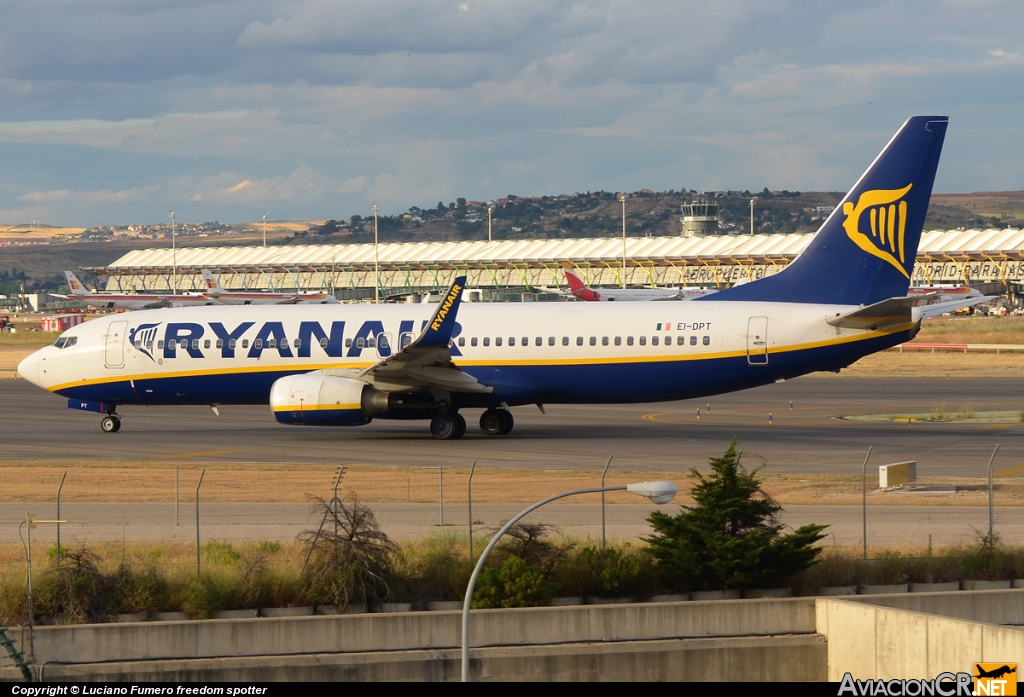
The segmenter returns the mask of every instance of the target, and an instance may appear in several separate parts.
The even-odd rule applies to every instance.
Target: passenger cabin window
[[[653,336],[651,340],[651,345],[655,346],[659,345],[659,337],[657,336]]]
[[[621,337],[616,336],[614,339],[614,345],[616,346],[620,346],[622,342]]]
[[[228,347],[231,349],[235,349],[237,345],[237,340],[235,339],[229,339],[228,343]]]
[[[488,337],[484,337],[483,340],[483,346],[487,348],[490,344],[490,338]]]
[[[609,344],[609,338],[607,337],[602,337],[602,346],[608,346]]]
[[[554,338],[553,336],[548,338],[548,346],[554,346],[555,344],[555,336]]]
[[[286,338],[282,338],[280,344],[281,348],[283,349],[287,349],[288,347],[288,339]]]
[[[697,345],[697,337],[695,336],[691,336],[689,340],[690,345],[693,346]]]
[[[543,338],[539,336],[535,338],[535,346],[542,346],[543,344]]]
[[[365,348],[365,341],[364,337],[358,337],[356,340],[356,347],[360,349]]]
[[[562,346],[568,346],[569,344],[569,337],[565,336],[563,337],[562,338]]]
[[[263,340],[258,338],[254,340],[253,345],[254,349],[262,349],[263,345]]]
[[[529,337],[522,337],[522,340],[521,345],[525,347],[529,347]]]
[[[180,344],[180,348],[185,349],[189,348],[188,347],[188,341],[184,339],[182,339]],[[195,340],[196,345],[195,348],[198,348],[198,340]]]
[[[472,337],[470,343],[472,347],[476,347],[478,345],[478,341],[477,337]]]
[[[267,347],[270,349],[276,349],[277,347],[277,342],[276,338],[269,338],[267,341]]]
[[[514,337],[509,337],[508,342],[509,347],[514,347],[516,344],[516,338]]]
[[[639,337],[639,344],[642,346],[646,345],[647,341],[647,340],[646,336],[643,336]]]
[[[204,347],[205,349],[209,349],[211,346],[211,341],[207,339],[207,340],[204,341]]]
[[[242,344],[242,348],[244,349],[249,347],[249,340],[247,339],[243,339]]]
[[[218,350],[223,348],[223,340],[219,338],[216,342],[215,346]]]
[[[589,342],[590,346],[596,346],[597,342],[596,337],[591,336],[593,337],[590,337]]]
[[[626,342],[627,346],[631,346],[634,345],[634,337],[631,336],[627,337]]]
[[[704,336],[702,341],[703,345],[707,346],[710,345],[710,336]]]
[[[345,341],[345,347],[347,348],[351,348],[353,344],[353,340],[350,338],[346,338]]]
[[[463,347],[464,347],[466,342],[464,337],[460,337],[458,340],[458,346]]]
[[[576,345],[579,346],[583,346],[584,344],[584,339],[582,336],[578,336],[576,340]]]
[[[164,342],[163,340],[159,340],[157,343],[157,347],[160,351],[161,350],[164,348]]]
[[[495,340],[495,346],[498,347],[502,346],[503,342],[503,338],[501,337],[496,337]]]
[[[388,340],[386,335],[382,334],[379,337],[379,342],[380,348],[386,349],[390,347],[389,346]]]
[[[302,342],[301,338],[297,338],[293,340],[292,345],[295,349],[297,349],[301,348],[302,344]]]
[[[367,340],[367,347],[372,348],[376,348],[376,339],[373,337],[369,337]]]

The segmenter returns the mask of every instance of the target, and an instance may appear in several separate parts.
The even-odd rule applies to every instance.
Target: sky
[[[847,190],[909,115],[946,114],[951,120],[934,190],[945,193],[1024,189],[1024,9],[1019,0],[862,0],[852,3],[769,0],[565,0],[14,0],[0,4],[0,225],[29,222],[73,226],[166,222],[171,208],[180,222],[295,220],[368,215],[373,202],[386,214],[453,201],[605,190]]]

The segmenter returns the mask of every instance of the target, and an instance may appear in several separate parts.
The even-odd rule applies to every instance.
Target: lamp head
[[[655,482],[645,482],[629,484],[626,488],[627,491],[650,499],[654,503],[660,505],[670,502],[678,492],[679,488],[674,483],[663,481],[657,481]]]

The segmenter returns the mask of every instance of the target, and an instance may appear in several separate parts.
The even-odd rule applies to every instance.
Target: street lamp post
[[[47,520],[37,519],[30,513],[23,524],[25,526],[27,539],[26,543],[27,563],[28,618],[29,626],[29,631],[30,657],[34,658],[34,624],[32,576],[31,537],[31,531],[39,523],[54,524],[66,523],[69,521],[60,519],[52,520]]]
[[[495,207],[492,204],[492,202],[488,202],[488,241],[491,242],[492,240],[492,215]]]
[[[374,242],[375,274],[375,303],[379,303],[380,299],[379,259],[378,223],[378,206],[373,202],[372,207],[374,215]]]
[[[624,490],[647,498],[659,505],[670,502],[679,490],[677,486],[668,481],[634,483],[624,486],[590,488],[569,491],[554,495],[529,506],[511,519],[497,532],[487,545],[476,564],[468,583],[464,601],[462,620],[461,669],[462,682],[469,682],[469,621],[472,596],[478,576],[482,570],[489,555],[500,538],[520,520],[533,511],[550,502],[570,496],[581,494]]]
[[[263,215],[262,227],[263,231],[263,246],[265,247],[267,246],[266,235],[266,225],[267,219],[270,214],[269,211]]]
[[[172,219],[172,295],[177,295],[176,250],[176,223],[175,212],[169,209],[168,211],[171,219]]]
[[[622,262],[622,287],[626,289],[626,279],[625,275],[626,271],[626,197],[624,194],[620,194],[618,198],[622,205],[622,241],[623,245]]]
[[[749,204],[750,202],[750,234],[754,236],[754,208],[757,198],[751,198]]]

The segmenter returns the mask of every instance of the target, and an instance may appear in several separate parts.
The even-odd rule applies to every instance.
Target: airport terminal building
[[[492,294],[530,294],[566,284],[560,266],[566,262],[578,268],[591,286],[620,286],[624,275],[628,286],[676,286],[727,287],[741,280],[755,280],[778,272],[799,255],[814,234],[784,234],[776,235],[723,235],[656,237],[565,239],[366,244],[295,245],[134,250],[105,267],[87,267],[82,270],[105,279],[108,290],[166,291],[175,284],[180,291],[203,289],[202,268],[210,269],[228,290],[266,290],[285,291],[332,289],[342,300],[373,297],[375,280],[383,297],[443,290],[457,274],[468,274],[468,286]],[[1024,293],[1024,228],[931,230],[923,233],[913,277],[914,285],[969,284],[987,293],[1008,293],[1013,299]]]

